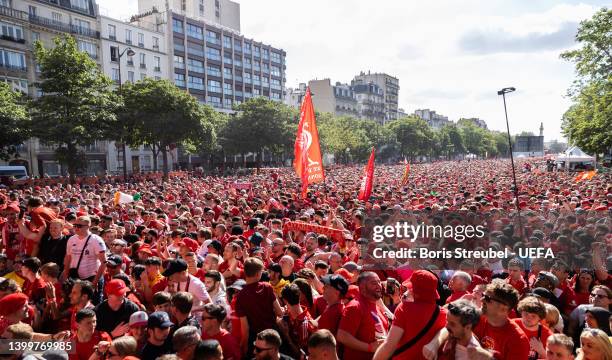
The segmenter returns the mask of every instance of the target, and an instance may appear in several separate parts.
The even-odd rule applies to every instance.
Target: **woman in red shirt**
[[[568,298],[566,313],[571,312],[573,309],[582,304],[589,304],[589,300],[590,294],[594,285],[594,275],[592,271],[587,269],[582,269],[575,280],[574,288],[574,292]]]

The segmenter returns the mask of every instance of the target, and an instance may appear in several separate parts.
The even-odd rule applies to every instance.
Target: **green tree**
[[[88,145],[103,138],[110,124],[116,120],[115,114],[117,99],[111,87],[112,81],[102,73],[96,63],[87,53],[79,51],[75,39],[69,36],[54,39],[55,47],[46,50],[40,42],[35,43],[35,58],[40,67],[41,82],[37,85],[42,91],[43,95],[32,102],[32,135],[46,143],[57,144],[56,157],[60,163],[65,164],[72,178],[84,165],[84,154],[78,147]]]
[[[609,81],[609,77],[612,72],[612,11],[604,7],[594,14],[592,18],[581,22],[574,40],[581,45],[581,48],[564,52],[560,56],[564,59],[575,63],[577,74],[580,79],[599,81]]]
[[[295,138],[295,132],[291,133],[291,125],[295,120],[294,111],[285,105],[262,97],[255,97],[241,104],[236,108],[237,112],[230,117],[222,135],[224,140],[223,145],[225,150],[232,154],[244,154],[249,152],[257,154],[257,168],[261,167],[262,151],[278,152],[286,148]]]
[[[609,151],[612,147],[612,75],[606,82],[600,81],[593,81],[588,85],[581,89],[580,93],[574,97],[574,103],[564,114],[562,120],[562,126],[563,132],[568,138],[571,143],[576,145],[588,153],[597,155]]]
[[[461,132],[457,126],[453,124],[449,125],[446,125],[441,128],[440,131],[448,136],[448,140],[449,142],[446,149],[449,155],[453,155],[462,154],[466,151]]]
[[[343,158],[345,162],[350,161],[361,161],[366,159],[371,149],[375,144],[367,129],[376,126],[367,122],[367,120],[361,120],[346,116],[336,117],[330,114],[325,114],[319,118],[318,124],[322,147],[324,152],[333,154],[335,158],[339,163]]]
[[[470,122],[464,122],[460,127],[464,144],[467,152],[480,156],[484,156],[487,150],[487,146],[486,141],[488,140],[486,137],[487,131],[481,128],[474,125]]]
[[[29,138],[30,117],[26,107],[22,102],[22,95],[12,90],[10,86],[6,82],[0,81],[0,159],[7,160],[12,156],[17,154],[16,146],[21,144]]]
[[[509,147],[508,138],[506,133],[500,132],[494,131],[496,132],[492,132],[493,140],[496,148],[496,152],[498,156],[504,157],[508,157],[509,155]]]
[[[126,122],[133,129],[132,136],[129,141],[132,146],[146,144],[151,147],[154,157],[154,166],[157,170],[157,155],[161,152],[163,160],[162,168],[166,177],[168,173],[168,151],[181,144],[208,144],[213,148],[216,140],[213,122],[215,112],[211,107],[200,104],[196,99],[167,80],[155,80],[148,78],[132,84],[123,85],[123,95],[124,103],[120,120]]]
[[[564,152],[567,148],[567,144],[565,143],[559,142],[558,140],[554,140],[550,142],[548,146],[550,152],[554,154],[556,154]]]
[[[431,148],[432,130],[425,121],[415,116],[408,117],[392,121],[386,124],[394,135],[400,148],[400,156],[408,155],[412,161],[417,155],[428,155]]]

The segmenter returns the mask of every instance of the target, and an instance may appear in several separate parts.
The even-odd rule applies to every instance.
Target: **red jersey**
[[[78,341],[76,333],[72,334],[71,341],[74,341],[76,349],[74,353],[69,354],[69,360],[88,360],[94,351],[94,347],[101,341],[106,341],[111,342],[111,337],[107,333],[96,330],[93,334],[89,342],[82,343]]]
[[[383,311],[377,307],[376,303],[370,301],[364,298],[360,295],[355,299],[351,300],[344,308],[342,319],[340,320],[339,329],[347,332],[359,340],[368,343],[375,341],[377,337],[381,337],[386,336],[389,328],[388,320]],[[371,359],[374,354],[356,350],[346,346],[343,359],[351,360],[356,359]]]
[[[474,330],[474,333],[479,340],[482,347],[487,350],[492,351],[496,360],[504,360],[527,359],[530,351],[530,345],[527,337],[520,327],[509,319],[506,324],[500,327],[494,327],[489,324],[486,317],[482,317],[479,323]]]
[[[395,311],[395,318],[392,325],[403,329],[404,332],[398,344],[398,348],[415,337],[430,320],[433,315],[437,304],[428,302],[409,302],[403,301]],[[436,333],[446,325],[446,310],[442,307],[438,316],[433,325],[425,335],[413,346],[402,353],[393,359],[424,359],[422,353],[422,349],[433,337]]]
[[[514,287],[519,293],[519,295],[523,295],[526,291],[528,289],[527,284],[527,283],[521,276],[518,281],[517,279],[516,281],[509,277],[506,279],[506,283],[507,283]]]
[[[548,337],[553,334],[550,329],[546,326],[538,323],[539,330],[527,330],[520,318],[510,320],[521,328],[529,340],[533,338],[538,339],[545,347]],[[530,350],[530,358],[539,358],[536,351],[532,348]]]
[[[344,304],[341,302],[337,303],[329,306],[324,310],[319,319],[318,324],[318,329],[326,329],[330,331],[336,338],[337,336],[338,329],[344,308]]]
[[[225,329],[221,329],[220,332],[213,336],[208,336],[204,331],[202,334],[202,340],[217,340],[221,346],[223,353],[223,359],[228,360],[239,360],[242,358],[239,343],[236,338]]]

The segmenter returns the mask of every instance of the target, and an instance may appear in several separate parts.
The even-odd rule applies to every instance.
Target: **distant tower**
[[[541,122],[541,125],[539,130],[540,130],[539,136],[543,136],[543,130],[544,130],[543,126],[543,122]]]

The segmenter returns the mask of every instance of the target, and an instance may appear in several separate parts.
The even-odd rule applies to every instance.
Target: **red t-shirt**
[[[459,299],[463,296],[469,293],[470,292],[464,291],[454,291],[448,299],[447,297],[446,304],[447,304]]]
[[[315,318],[319,317],[325,310],[326,309],[328,305],[326,301],[323,296],[319,296],[315,298],[313,306],[311,311],[311,315]]]
[[[223,358],[226,360],[241,360],[241,353],[239,344],[236,338],[225,329],[221,329],[220,332],[213,336],[208,336],[204,331],[202,334],[202,340],[208,340],[210,339],[217,340],[221,346],[223,350]]]
[[[494,327],[488,324],[486,317],[482,317],[479,323],[475,328],[474,333],[479,340],[483,348],[494,352],[494,356],[496,360],[504,360],[527,359],[530,351],[530,345],[527,337],[518,325],[509,320],[506,324],[500,327]]]
[[[269,283],[263,282],[259,282],[245,285],[241,291],[236,296],[236,315],[238,318],[245,317],[248,319],[250,333],[258,333],[263,330],[271,328],[276,328],[276,316],[273,309],[273,305],[276,300],[273,288]]]
[[[234,282],[240,278],[244,278],[243,263],[237,260],[237,267],[240,271],[240,276],[238,277],[232,274],[229,278],[225,278],[226,286],[231,286]],[[225,261],[219,265],[218,271],[223,275],[224,272],[229,269],[229,263]]]
[[[521,328],[529,340],[532,338],[535,338],[540,340],[544,347],[546,347],[546,343],[548,338],[552,333],[550,329],[546,325],[539,324],[540,330],[540,336],[538,339],[538,330],[532,331],[526,329],[523,323],[520,318],[510,320]],[[537,351],[536,353],[534,349],[530,349],[530,353],[532,353],[537,356]]]
[[[318,323],[318,329],[326,329],[330,331],[336,338],[337,336],[338,329],[344,308],[344,304],[340,302],[327,307],[320,317]]]
[[[36,278],[33,282],[29,282],[28,280],[24,283],[24,287],[23,292],[29,297],[30,301],[35,302],[43,298],[45,298],[46,294],[45,288],[46,284],[42,278]]]
[[[69,360],[88,360],[94,351],[94,347],[101,341],[106,341],[110,342],[112,339],[107,333],[98,331],[96,330],[89,341],[85,343],[78,342],[76,333],[71,337],[71,341],[75,342],[76,352],[69,354]]]
[[[404,332],[398,344],[398,348],[412,339],[422,330],[432,317],[437,304],[428,302],[407,302],[403,301],[394,312],[395,318],[392,325],[403,329]],[[441,308],[438,316],[430,330],[414,345],[393,359],[425,359],[422,354],[422,349],[433,337],[436,333],[446,325],[446,309]]]
[[[471,277],[472,280],[467,290],[469,292],[473,292],[476,286],[483,284],[487,284],[487,281],[480,276],[476,274],[472,274]]]
[[[388,320],[383,311],[378,308],[376,304],[364,298],[360,295],[357,299],[353,299],[345,306],[341,320],[340,319],[339,329],[344,330],[359,340],[368,343],[375,341],[377,333],[386,337],[389,328]],[[345,346],[344,359],[352,360],[355,359],[371,359],[374,354],[356,350],[349,347]]]
[[[308,310],[304,306],[300,306],[302,311],[297,317],[291,319],[291,315],[287,312],[290,318],[288,324],[289,334],[296,345],[298,345],[302,349],[306,349],[308,340],[311,334],[316,330],[310,321],[312,318]]]
[[[514,281],[509,276],[506,280],[506,282],[512,286],[518,291],[520,295],[522,295],[526,292],[527,288],[527,283],[522,277],[518,279],[520,280]]]

